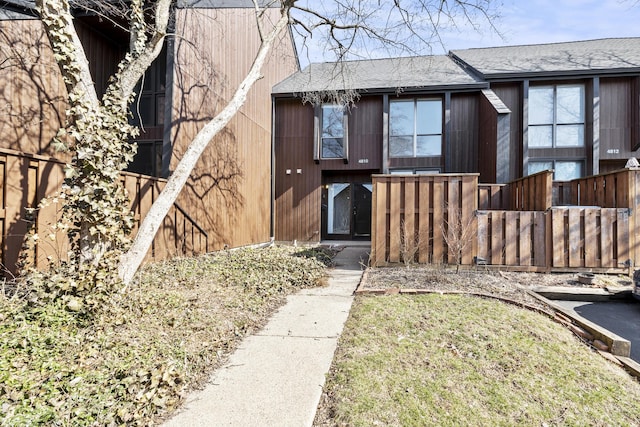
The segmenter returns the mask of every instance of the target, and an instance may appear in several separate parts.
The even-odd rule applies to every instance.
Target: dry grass
[[[524,425],[637,426],[640,419],[640,384],[625,372],[585,346],[570,332],[544,315],[494,300],[462,295],[431,294],[418,296],[363,296],[356,299],[339,345],[315,422],[315,426],[501,426]],[[406,267],[370,275],[376,287],[382,287],[386,275],[388,285],[401,282],[398,275],[408,275]],[[473,281],[452,276],[444,276],[445,289],[464,288]],[[484,290],[508,292],[502,277],[496,274]],[[521,288],[513,286],[514,293]],[[479,278],[476,286],[482,287]]]
[[[49,306],[34,309],[25,301],[0,298],[0,426],[42,425],[53,426],[151,425],[175,409],[186,392],[202,383],[213,369],[221,364],[244,336],[261,327],[287,295],[301,288],[320,285],[324,274],[324,265],[312,258],[324,253],[273,247],[259,250],[242,250],[155,264],[144,269],[126,294],[117,296],[112,305],[90,321],[77,318],[63,307]]]

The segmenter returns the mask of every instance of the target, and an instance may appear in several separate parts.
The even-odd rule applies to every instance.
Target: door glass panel
[[[532,175],[536,173],[548,170],[553,170],[553,162],[549,161],[530,161],[528,164],[528,175]]]
[[[328,205],[327,228],[327,234],[350,234],[351,205],[350,200],[350,185],[346,183],[335,183],[329,185],[328,192]]]

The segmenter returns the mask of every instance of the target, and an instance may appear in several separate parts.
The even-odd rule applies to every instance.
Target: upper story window
[[[529,148],[546,148],[585,147],[585,92],[584,85],[578,84],[570,84],[568,85],[542,86],[533,86],[529,88],[529,109],[528,144]]]
[[[389,119],[389,157],[418,157],[441,156],[442,152],[443,107],[441,99],[409,99],[407,100],[395,100],[390,102]]]
[[[322,106],[322,118],[321,141],[320,153],[322,159],[341,159],[346,157],[346,120],[345,109],[343,106],[335,104],[327,104]]]

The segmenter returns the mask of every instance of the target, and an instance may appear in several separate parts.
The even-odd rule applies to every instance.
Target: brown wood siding
[[[92,76],[94,80],[95,87],[99,97],[103,95],[110,77],[116,73],[118,64],[124,56],[124,49],[128,46],[120,46],[112,40],[106,39],[101,35],[92,30],[88,23],[77,22],[76,27],[78,35],[84,46]]]
[[[633,108],[632,102],[633,96],[633,80],[629,78],[601,78],[600,83],[600,160],[625,160],[638,153],[631,151],[632,144]]]
[[[496,94],[511,111],[510,117],[511,165],[511,170],[509,175],[512,177],[519,177],[523,176],[523,160],[522,156],[523,132],[522,128],[523,124],[522,99],[522,88],[520,83],[508,83],[504,84],[492,84],[491,88]]]
[[[452,168],[445,173],[473,173],[478,172],[479,110],[478,93],[472,94],[453,94],[451,97],[451,122],[449,139],[451,146],[451,150],[444,152],[451,152],[452,158],[447,163]]]
[[[290,36],[287,32],[283,32],[263,69],[264,78],[258,81],[250,92],[244,105],[224,130],[209,145],[178,201],[210,235],[210,249],[218,249],[224,245],[237,246],[267,241],[270,237],[270,221],[271,107],[271,87],[298,69]],[[173,79],[174,91],[172,109],[173,125],[172,138],[174,149],[171,165],[172,170],[188,144],[205,122],[224,107],[250,68],[259,45],[259,36],[256,29],[255,12],[251,9],[177,9],[176,14],[176,30],[181,36],[176,39],[174,56],[175,62]],[[279,14],[279,9],[269,9],[267,13],[274,22]]]
[[[277,241],[310,240],[315,241],[320,239],[321,215],[321,166],[313,161],[314,111],[312,106],[302,104],[300,100],[277,100],[276,105],[275,128],[275,165],[274,176],[276,184],[275,193],[275,237]]]
[[[55,152],[51,146],[51,141],[64,122],[64,112],[66,108],[66,91],[46,35],[43,30],[41,22],[37,20],[12,20],[0,22],[0,139],[2,147],[24,152],[54,156]]]
[[[496,183],[497,131],[497,113],[487,98],[481,95],[480,100],[479,123],[479,138],[477,154],[478,158],[477,162],[479,175],[479,181],[483,183]]]

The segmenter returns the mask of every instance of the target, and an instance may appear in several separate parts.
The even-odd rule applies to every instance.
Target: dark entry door
[[[352,209],[353,213],[353,237],[371,237],[371,223],[372,201],[372,184],[353,184],[353,205]]]
[[[323,210],[322,214],[323,232],[323,239],[370,239],[371,219],[372,187],[370,183],[333,182],[325,185],[323,191]]]

